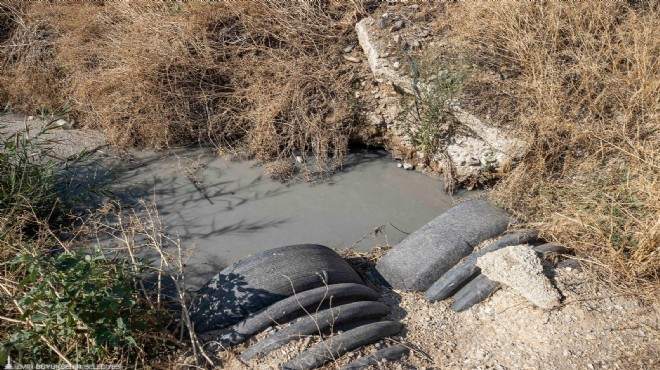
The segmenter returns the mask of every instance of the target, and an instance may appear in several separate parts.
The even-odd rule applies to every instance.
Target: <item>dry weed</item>
[[[354,37],[351,25],[362,8],[361,1],[342,3],[315,1],[303,4],[283,2],[226,2],[154,3],[97,2],[74,4],[40,2],[3,7],[2,29],[17,25],[0,46],[0,97],[9,100],[17,110],[32,111],[41,105],[50,110],[68,101],[73,103],[73,117],[87,126],[103,129],[113,143],[123,146],[142,145],[161,147],[196,141],[209,141],[223,148],[246,150],[262,162],[288,156],[294,149],[318,157],[317,170],[330,171],[340,164],[345,153],[354,113],[347,101],[350,77],[356,68],[343,62],[340,49]]]
[[[265,165],[265,171],[266,175],[273,179],[284,183],[288,182],[292,180],[294,175],[295,167],[294,163],[290,160],[276,160]]]
[[[572,4],[558,2],[526,3],[505,1],[495,3],[463,2],[452,13],[461,15],[451,20],[454,36],[471,50],[472,55],[480,55],[480,65],[510,81],[516,88],[513,98],[524,103],[513,113],[518,130],[532,144],[530,150],[514,170],[496,187],[493,197],[523,220],[542,230],[545,237],[576,249],[597,263],[613,281],[630,286],[653,288],[642,292],[651,296],[660,285],[660,126],[657,119],[660,108],[660,66],[657,57],[660,53],[660,16],[658,2],[600,2]]]

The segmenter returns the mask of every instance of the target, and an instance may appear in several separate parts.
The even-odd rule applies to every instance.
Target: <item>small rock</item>
[[[421,41],[417,40],[414,40],[411,45],[413,49],[418,50],[422,48],[422,46]]]
[[[399,34],[398,34],[394,36],[393,39],[396,44],[401,44],[403,41],[403,37]]]
[[[72,128],[70,124],[66,120],[62,119],[59,119],[53,123],[53,126],[58,127],[64,129],[70,129]]]
[[[468,162],[469,166],[480,166],[481,164],[481,162],[477,159],[473,157],[471,157]]]
[[[421,37],[425,38],[429,36],[430,32],[427,30],[425,29],[420,32],[420,37]]]
[[[404,167],[403,166],[403,164],[401,163],[397,163],[397,167],[400,168]]]
[[[355,57],[351,56],[344,55],[344,59],[351,62],[356,63],[360,63],[361,61],[360,59]]]
[[[385,28],[388,26],[388,21],[386,19],[380,18],[378,21],[379,26],[384,29]]]
[[[31,121],[32,120],[34,120],[34,116],[28,116],[28,118],[27,119]]]
[[[488,278],[513,288],[528,300],[537,306],[544,309],[551,309],[559,306],[561,298],[557,290],[543,273],[543,267],[539,258],[533,250],[527,245],[515,245],[485,254],[477,259],[477,265]]]
[[[380,16],[383,18],[387,18],[389,17],[389,13],[384,13]]]
[[[396,21],[392,27],[390,28],[390,32],[394,32],[398,31],[404,27],[404,23],[403,20],[398,20],[400,21]]]
[[[304,163],[304,159],[300,156],[296,156],[295,159],[298,163]]]
[[[393,68],[398,69],[399,69],[401,65],[399,61],[395,61],[393,64]]]
[[[403,166],[404,169],[407,170],[412,170],[414,169],[414,165],[413,165],[409,163],[404,163]]]
[[[478,361],[481,361],[486,357],[486,353],[482,350],[478,350],[475,355],[475,359]]]
[[[355,45],[353,44],[346,46],[343,50],[344,53],[348,53],[350,52],[354,49]]]

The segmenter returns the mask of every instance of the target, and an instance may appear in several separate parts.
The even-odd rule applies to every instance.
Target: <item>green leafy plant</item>
[[[416,149],[428,156],[435,154],[440,147],[441,142],[450,127],[445,124],[451,114],[450,103],[458,94],[462,85],[468,76],[468,71],[465,61],[445,59],[429,54],[420,58],[416,58],[406,53],[405,56],[408,62],[409,75],[412,79],[412,94],[408,94],[403,103],[404,107],[402,116],[406,132]]]
[[[0,206],[5,214],[20,214],[30,209],[41,218],[48,218],[58,201],[57,190],[58,181],[57,170],[57,163],[48,159],[48,147],[44,146],[44,142],[38,139],[51,128],[47,125],[32,137],[29,130],[18,132],[0,142]]]
[[[49,346],[64,340],[79,344],[68,351],[67,357],[77,363],[92,363],[105,359],[110,355],[119,358],[134,359],[139,352],[168,344],[168,335],[144,337],[145,333],[161,332],[164,328],[163,312],[151,307],[140,296],[136,283],[147,266],[141,262],[137,265],[128,263],[120,258],[108,258],[98,249],[90,251],[69,251],[53,255],[43,254],[36,250],[20,252],[4,267],[22,271],[23,278],[19,283],[19,288],[25,288],[17,303],[22,309],[20,319],[24,323],[17,327],[10,340],[0,348],[0,360],[9,356],[17,363],[56,362],[60,360]]]
[[[145,289],[144,279],[147,272],[155,272],[149,262],[138,258],[124,247],[121,251],[90,247],[89,240],[99,238],[90,228],[90,223],[99,222],[92,214],[80,219],[72,210],[82,196],[72,175],[90,164],[84,153],[65,159],[56,159],[53,155],[52,142],[46,135],[59,117],[54,115],[47,124],[33,134],[29,129],[13,134],[1,134],[0,143],[0,302],[0,366],[7,365],[10,359],[14,364],[41,363],[81,364],[90,363],[116,363],[135,366],[150,358],[162,357],[176,346],[170,324],[176,322],[166,306],[150,299],[156,289]],[[131,234],[125,237],[131,248],[138,248],[132,239],[140,237]],[[123,230],[107,230],[106,237]]]

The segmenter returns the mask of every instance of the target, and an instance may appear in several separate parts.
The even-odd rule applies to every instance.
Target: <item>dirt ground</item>
[[[634,369],[654,369],[660,365],[660,328],[658,304],[645,304],[632,298],[615,294],[605,282],[589,280],[587,273],[573,269],[557,269],[553,279],[564,297],[562,306],[555,310],[545,311],[534,307],[521,296],[509,288],[502,288],[486,301],[462,313],[456,313],[449,309],[449,300],[429,304],[420,293],[381,289],[382,302],[393,308],[389,319],[400,320],[406,326],[400,335],[346,354],[324,368],[329,369],[338,368],[363,355],[375,352],[384,345],[401,342],[413,349],[410,355],[397,362],[383,363],[377,368],[388,369]],[[230,369],[276,369],[302,349],[316,342],[316,337],[290,343],[261,360],[244,364],[235,356],[250,344],[240,346],[224,356],[223,368]],[[266,336],[263,332],[256,340]]]

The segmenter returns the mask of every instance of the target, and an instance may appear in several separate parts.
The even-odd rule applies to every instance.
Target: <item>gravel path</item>
[[[386,345],[397,341],[413,348],[411,355],[398,362],[384,363],[378,368],[389,369],[620,369],[651,369],[660,367],[660,306],[656,304],[644,304],[631,297],[618,295],[609,288],[606,283],[588,280],[588,275],[576,270],[558,269],[555,277],[556,285],[564,296],[563,304],[551,312],[538,309],[510,288],[504,287],[483,303],[459,314],[449,310],[449,300],[429,304],[420,293],[381,289],[382,302],[392,307],[393,312],[387,319],[400,320],[406,327],[400,335],[349,353],[323,368],[332,369],[344,365],[362,355],[372,353]],[[236,354],[244,350],[247,344],[221,355],[224,367],[234,369],[275,369],[307,347],[319,341],[316,335],[300,341],[295,341],[260,360],[245,364],[239,361]]]

